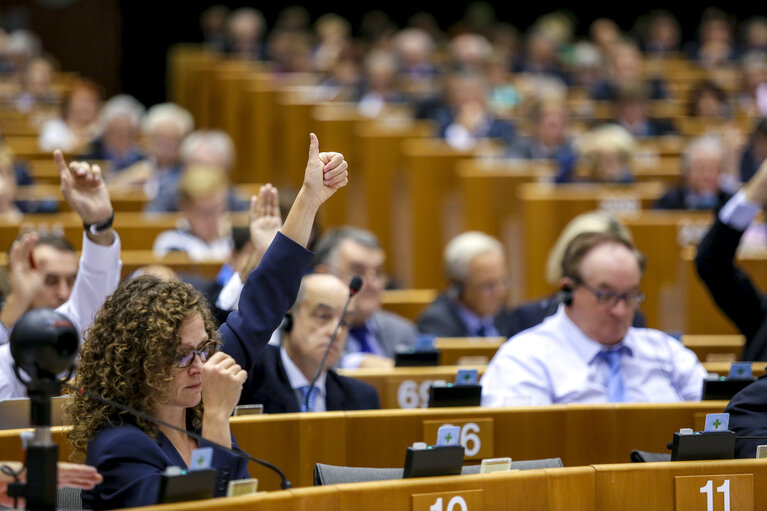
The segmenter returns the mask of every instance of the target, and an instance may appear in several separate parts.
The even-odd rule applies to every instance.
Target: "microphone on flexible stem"
[[[336,339],[338,331],[346,315],[348,307],[352,298],[360,289],[363,283],[360,276],[354,276],[349,285],[349,294],[344,306],[338,322],[335,327],[325,351],[311,383],[305,397],[304,404],[304,409],[309,410],[309,400],[323,369],[330,350]]]
[[[198,434],[176,426],[150,415],[99,395],[89,391],[82,387],[78,387],[65,382],[62,385],[84,396],[109,405],[113,407],[127,412],[135,416],[182,433],[200,442],[203,441],[213,446],[234,454],[239,457],[259,464],[274,471],[281,479],[280,488],[285,489],[292,488],[292,484],[278,467],[264,460],[256,458],[241,450],[236,450],[209,440]]]

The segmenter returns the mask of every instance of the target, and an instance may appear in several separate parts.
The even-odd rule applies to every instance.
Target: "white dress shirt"
[[[96,313],[101,307],[106,299],[116,288],[120,281],[122,264],[120,260],[120,240],[116,233],[114,242],[108,247],[94,243],[83,233],[82,252],[76,279],[69,299],[56,310],[66,316],[73,323],[79,334],[82,343],[82,332],[91,325]],[[0,347],[0,400],[15,397],[26,397],[26,388],[16,377],[13,370],[13,361],[10,351],[9,332],[3,327],[0,331],[0,343],[6,343]]]
[[[482,386],[482,404],[486,406],[539,405],[558,403],[607,403],[607,388],[608,364],[596,355],[605,347],[584,334],[566,315],[564,305],[560,305],[556,314],[547,318],[540,324],[516,335],[503,344],[489,364],[480,382]],[[694,353],[672,337],[658,330],[631,327],[621,343],[625,348],[621,361],[621,369],[627,402],[676,402],[686,400],[700,400],[702,395],[702,381],[708,375]]]

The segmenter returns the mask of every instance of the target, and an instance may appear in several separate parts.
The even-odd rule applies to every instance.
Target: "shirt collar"
[[[280,346],[280,355],[282,363],[292,389],[296,390],[302,387],[310,385],[311,383],[305,376],[289,356],[284,346]],[[315,385],[321,395],[326,396],[325,387],[326,379],[327,375],[327,371],[322,371]]]
[[[627,334],[622,341],[613,346],[608,347],[589,337],[572,321],[566,313],[564,304],[560,304],[554,319],[555,322],[554,327],[569,343],[586,364],[591,364],[599,352],[604,350],[623,349],[628,356],[633,355],[633,339]]]

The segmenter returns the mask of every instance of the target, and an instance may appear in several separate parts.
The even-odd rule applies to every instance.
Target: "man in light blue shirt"
[[[674,402],[688,400],[700,400],[702,393],[702,380],[708,375],[694,353],[670,336],[660,331],[631,326],[634,313],[645,297],[639,289],[644,257],[628,242],[612,234],[600,233],[582,233],[570,242],[562,259],[562,289],[566,297],[556,313],[539,325],[519,333],[504,344],[491,361],[482,379],[482,404],[488,406],[506,406],[524,404],[631,402]]]

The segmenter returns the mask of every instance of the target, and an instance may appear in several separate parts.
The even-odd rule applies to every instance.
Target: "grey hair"
[[[126,94],[119,94],[109,99],[104,105],[101,111],[100,119],[102,127],[105,127],[113,121],[120,118],[128,118],[135,129],[138,129],[145,111],[145,107],[134,97]]]
[[[719,136],[712,134],[704,134],[693,139],[687,144],[682,155],[682,167],[685,173],[689,168],[691,159],[696,152],[714,152],[721,158],[723,164],[726,153],[726,148],[724,143]]]
[[[151,135],[158,126],[163,123],[172,123],[178,130],[182,137],[190,133],[194,127],[194,120],[192,115],[189,111],[174,103],[167,102],[155,105],[149,108],[143,120],[142,128],[145,135]]]
[[[471,260],[476,256],[486,252],[497,252],[504,255],[504,248],[500,241],[493,237],[479,231],[468,231],[454,237],[447,245],[444,251],[444,263],[446,276],[451,280],[460,282],[464,282],[468,276],[468,267]]]
[[[221,130],[214,129],[212,130],[198,130],[191,133],[186,137],[182,143],[180,151],[181,158],[185,163],[189,163],[192,159],[195,151],[201,146],[208,146],[222,156],[226,162],[227,170],[234,163],[235,151],[234,145],[230,136]]]
[[[311,266],[315,268],[319,265],[324,265],[330,268],[335,268],[338,251],[341,242],[345,240],[350,240],[367,248],[374,249],[380,249],[381,247],[376,235],[367,230],[349,226],[342,227],[330,230],[319,239],[314,248],[315,255]]]

